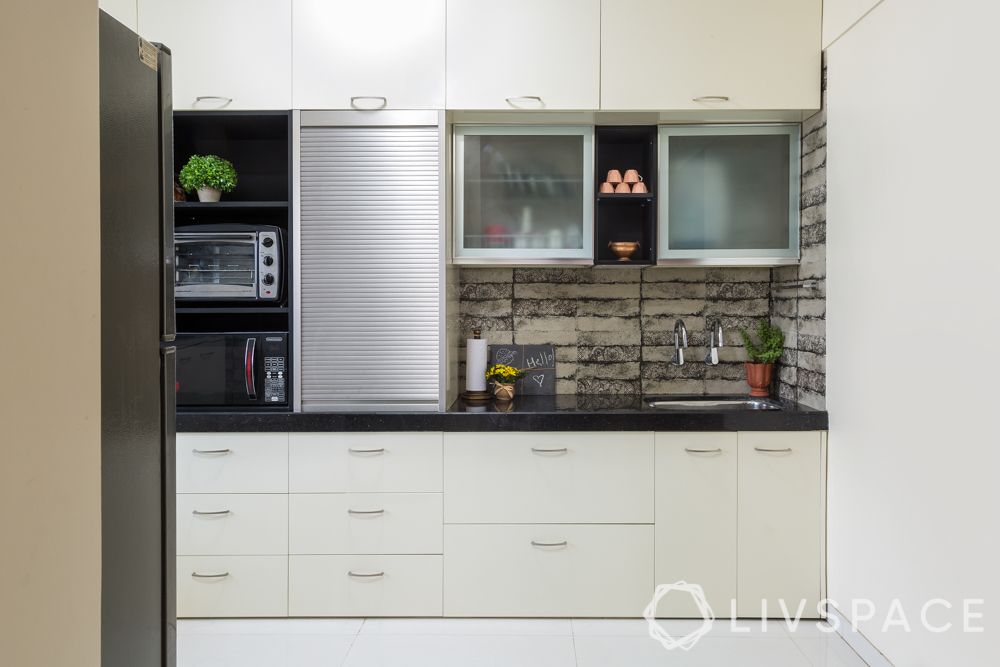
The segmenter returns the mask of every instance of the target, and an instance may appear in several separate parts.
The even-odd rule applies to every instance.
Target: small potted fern
[[[219,202],[222,192],[231,192],[237,186],[237,173],[231,162],[215,155],[192,155],[179,174],[179,180],[181,185],[186,192],[197,191],[200,202]]]
[[[750,396],[755,397],[768,397],[774,374],[774,364],[780,357],[784,348],[784,334],[778,327],[773,325],[764,317],[757,322],[756,334],[758,340],[756,344],[747,330],[741,328],[741,334],[748,359],[745,365],[747,376],[747,381],[751,389]]]

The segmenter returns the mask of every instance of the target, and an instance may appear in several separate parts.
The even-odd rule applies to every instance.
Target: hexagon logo
[[[654,595],[650,603],[645,609],[643,616],[647,621],[650,637],[657,640],[667,650],[681,649],[687,651],[694,647],[703,636],[709,632],[714,623],[715,617],[701,586],[697,584],[688,584],[682,580],[672,584],[663,584],[656,587]],[[673,637],[656,619],[656,610],[660,601],[670,592],[690,595],[702,616],[703,622],[698,628],[680,638]]]

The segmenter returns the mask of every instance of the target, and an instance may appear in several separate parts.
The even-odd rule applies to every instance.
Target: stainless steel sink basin
[[[652,408],[669,410],[673,409],[680,410],[702,409],[711,410],[781,410],[780,405],[768,399],[746,398],[718,398],[706,397],[704,398],[662,399],[649,400],[648,405]]]

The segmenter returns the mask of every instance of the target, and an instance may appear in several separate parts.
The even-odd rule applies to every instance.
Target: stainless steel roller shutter
[[[390,405],[437,405],[439,398],[441,242],[439,136],[437,127],[303,127],[300,137],[300,263],[301,402],[303,411],[357,407],[382,407]]]

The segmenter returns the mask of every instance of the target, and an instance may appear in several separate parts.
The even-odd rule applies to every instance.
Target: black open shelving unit
[[[656,264],[657,210],[656,206],[657,170],[657,126],[597,126],[595,130],[596,147],[595,218],[595,265],[642,266]],[[633,194],[599,194],[600,185],[611,169],[618,169],[623,175],[627,169],[636,169],[643,178],[649,193]],[[641,246],[629,260],[621,262],[608,246],[612,241],[637,241]]]

